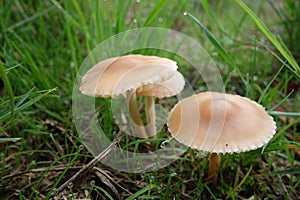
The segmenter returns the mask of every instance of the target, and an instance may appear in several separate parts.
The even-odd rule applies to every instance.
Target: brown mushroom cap
[[[168,118],[168,128],[172,135],[176,140],[193,148],[204,151],[214,153],[227,153],[242,152],[259,148],[268,142],[272,138],[276,131],[276,125],[271,116],[270,117],[263,107],[250,99],[236,95],[213,92],[207,92],[194,95],[183,100],[176,104],[172,110]]]
[[[169,59],[155,56],[133,55],[127,55],[125,56],[111,58],[100,62],[90,69],[83,77],[79,90],[84,94],[97,97],[109,97],[116,98],[130,90],[137,91],[144,94],[143,91],[150,91],[151,88],[157,88],[157,84],[166,82],[166,87],[170,88],[168,84],[168,80],[173,77],[179,77],[176,73],[177,68],[176,62]]]

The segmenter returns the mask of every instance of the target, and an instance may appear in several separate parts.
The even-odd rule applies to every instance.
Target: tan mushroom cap
[[[204,93],[200,93],[184,99],[175,105],[168,118],[168,127],[171,134],[177,141],[193,148],[204,151],[214,153],[229,153],[249,151],[261,147],[268,142],[276,132],[276,125],[273,119],[265,110],[261,105],[247,98],[236,95],[213,92],[206,92]]]
[[[125,55],[127,56],[116,57],[107,59],[98,63],[89,70],[83,77],[79,90],[84,94],[97,97],[109,97],[116,98],[122,95],[124,96],[126,92],[132,90],[145,95],[144,91],[150,92],[153,87],[152,94],[154,94],[157,89],[157,84],[165,83],[166,87],[172,91],[177,91],[178,86],[172,89],[168,83],[173,81],[167,81],[173,77],[178,77],[177,67],[176,62],[169,59],[155,56],[133,55]],[[166,89],[163,90],[166,94]]]
[[[137,95],[140,96],[152,96],[160,98],[170,97],[175,95],[179,93],[179,92],[183,90],[185,83],[184,79],[181,73],[175,71],[173,76],[167,80],[159,84],[153,84],[151,88],[147,90],[148,89],[139,90],[138,88],[137,93]]]

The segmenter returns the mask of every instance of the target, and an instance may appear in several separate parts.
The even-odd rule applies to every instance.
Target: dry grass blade
[[[127,193],[127,194],[131,195],[132,193],[124,187],[118,183],[120,181],[117,181],[112,178],[114,175],[108,171],[104,170],[101,169],[97,167],[93,167],[94,170],[95,168],[95,170],[100,172],[102,174],[112,182]],[[129,177],[126,178],[129,179]]]
[[[101,170],[96,170],[98,171],[95,171],[96,176],[101,180],[101,182],[108,186],[114,193],[118,198],[120,198],[119,194],[117,190],[107,177],[102,173],[101,174]]]

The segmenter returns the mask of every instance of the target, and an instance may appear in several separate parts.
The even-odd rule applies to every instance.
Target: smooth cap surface
[[[158,91],[158,85],[162,83],[163,91],[165,94],[168,89],[173,92],[178,90],[178,84],[172,88],[170,82],[174,82],[173,78],[178,78],[176,62],[169,59],[155,56],[133,55],[127,55],[125,56],[110,58],[100,62],[91,68],[83,77],[79,90],[84,94],[97,97],[109,97],[116,98],[121,95],[125,96],[127,91],[137,91],[137,95],[146,95],[148,91],[151,97]]]
[[[271,139],[276,132],[276,125],[273,119],[265,110],[261,105],[247,98],[236,95],[213,92],[205,92],[194,95],[183,100],[176,104],[172,110],[168,118],[168,127],[171,134],[177,141],[193,148],[207,152],[222,153],[227,153],[242,152],[256,149],[263,146],[265,144]]]

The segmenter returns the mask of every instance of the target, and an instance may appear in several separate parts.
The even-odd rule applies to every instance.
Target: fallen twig
[[[77,178],[82,174],[84,173],[95,166],[97,163],[111,152],[113,147],[120,141],[121,137],[121,133],[119,133],[114,141],[103,151],[87,164],[83,167],[69,179],[59,187],[56,189],[52,191],[51,196],[53,196],[57,194],[61,191]]]

